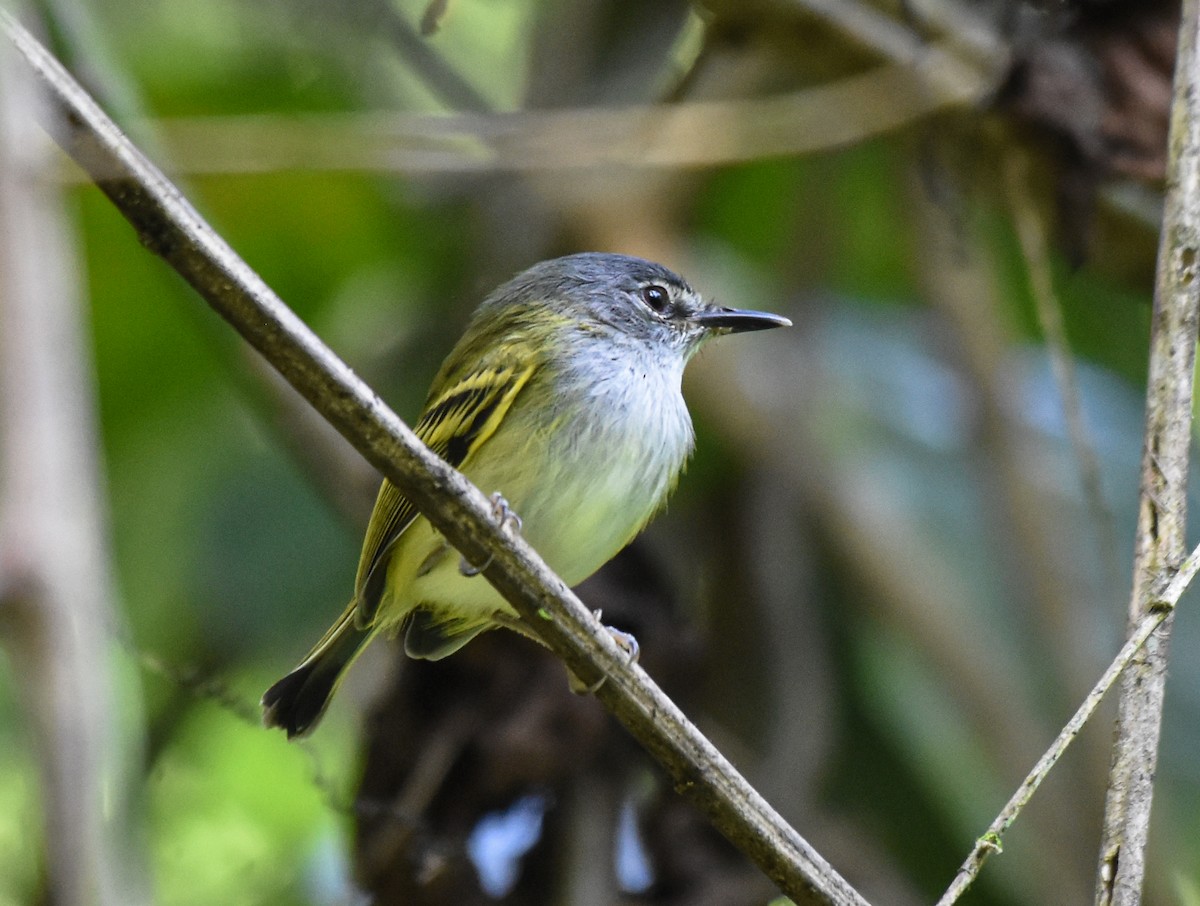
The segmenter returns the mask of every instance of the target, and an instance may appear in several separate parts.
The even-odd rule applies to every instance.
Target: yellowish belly
[[[663,411],[611,412],[611,418],[590,418],[576,426],[557,425],[544,443],[527,433],[536,430],[525,412],[514,411],[489,442],[494,448],[527,450],[520,461],[498,461],[482,455],[463,471],[485,494],[499,492],[522,521],[522,535],[568,585],[577,585],[610,559],[636,535],[659,508],[675,482],[692,446],[691,423],[676,387],[673,398],[665,398]],[[380,628],[397,627],[415,607],[431,611],[450,626],[466,630],[490,622],[496,613],[515,614],[485,578],[462,576],[458,552],[450,549],[424,518],[418,518],[399,540],[389,565],[388,589],[379,611]]]

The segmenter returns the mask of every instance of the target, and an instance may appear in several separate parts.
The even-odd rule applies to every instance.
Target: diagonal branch
[[[1037,763],[988,829],[977,841],[975,847],[959,869],[954,880],[936,906],[952,906],[970,886],[989,856],[1002,851],[1002,838],[1054,766],[1091,717],[1114,682],[1130,664],[1150,637],[1173,612],[1183,594],[1200,570],[1200,546],[1191,554],[1172,578],[1162,595],[1150,602],[1147,611],[1132,630],[1126,642],[1050,747]]]
[[[0,11],[1,26],[55,98],[58,108],[46,129],[86,171],[100,175],[96,182],[134,226],[142,242],[162,257],[376,467],[393,482],[470,562],[490,563],[484,573],[577,677],[589,685],[606,676],[597,696],[671,775],[678,790],[705,811],[716,827],[757,864],[785,893],[797,900],[865,906],[865,901],[776,813],[637,665],[632,663],[579,600],[523,540],[509,540],[492,515],[491,502],[466,479],[430,452],[392,411],[327,348],[203,220],[172,184],[136,149],[44,47],[10,17]]]
[[[1167,191],[1157,265],[1139,511],[1129,623],[1131,629],[1155,607],[1170,576],[1177,569],[1185,551],[1187,473],[1192,416],[1193,379],[1200,286],[1196,267],[1200,248],[1200,2],[1184,0],[1177,52],[1168,154]],[[1160,733],[1172,618],[1168,615],[1123,678],[1101,844],[1096,900],[1102,906],[1133,906],[1141,902],[1155,769]]]

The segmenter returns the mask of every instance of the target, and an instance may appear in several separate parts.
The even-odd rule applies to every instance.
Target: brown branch
[[[767,97],[604,108],[431,115],[388,112],[289,116],[251,116],[165,120],[155,123],[155,132],[166,148],[174,173],[196,174],[269,172],[285,169],[422,173],[573,170],[617,166],[647,168],[706,167],[774,157],[813,153],[853,145],[945,110],[980,103],[998,76],[961,65],[954,56],[933,45],[920,59],[902,64],[889,62],[866,72],[817,87]]]
[[[80,165],[97,176],[97,183],[134,226],[142,242],[172,265],[195,289],[376,467],[399,487],[442,534],[472,562],[490,564],[483,573],[583,683],[606,679],[596,695],[671,775],[678,790],[705,811],[716,826],[790,896],[797,900],[861,906],[866,902],[762,798],[627,655],[537,554],[519,538],[510,540],[494,518],[489,499],[435,455],[298,318],[199,216],[178,191],[128,140],[42,46],[9,17],[0,12],[0,24],[54,96],[59,109],[46,128]]]
[[[1130,630],[1152,611],[1185,553],[1187,472],[1192,423],[1193,381],[1200,287],[1196,263],[1200,250],[1200,8],[1197,0],[1184,0],[1179,36],[1168,153],[1168,181],[1157,267],[1146,410],[1146,423],[1132,596],[1129,616]],[[1160,731],[1172,617],[1168,616],[1142,649],[1141,655],[1123,677],[1115,743],[1106,802],[1095,901],[1103,906],[1133,906],[1140,903],[1145,878],[1147,842]]]

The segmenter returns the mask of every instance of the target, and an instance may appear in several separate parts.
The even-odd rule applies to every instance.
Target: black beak
[[[719,329],[734,332],[745,332],[792,326],[792,322],[788,318],[770,313],[748,310],[725,308],[710,308],[694,312],[689,318],[692,322],[710,329]]]

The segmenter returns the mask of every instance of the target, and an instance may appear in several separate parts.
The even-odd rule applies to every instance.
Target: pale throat
[[[684,363],[682,356],[645,353],[633,342],[609,350],[602,368],[569,367],[557,374],[556,393],[566,421],[556,433],[547,469],[558,491],[547,506],[556,512],[533,514],[527,525],[531,535],[541,535],[541,526],[556,526],[552,535],[540,538],[548,559],[570,584],[580,580],[623,547],[658,510],[675,483],[694,444],[693,426],[680,389]]]

